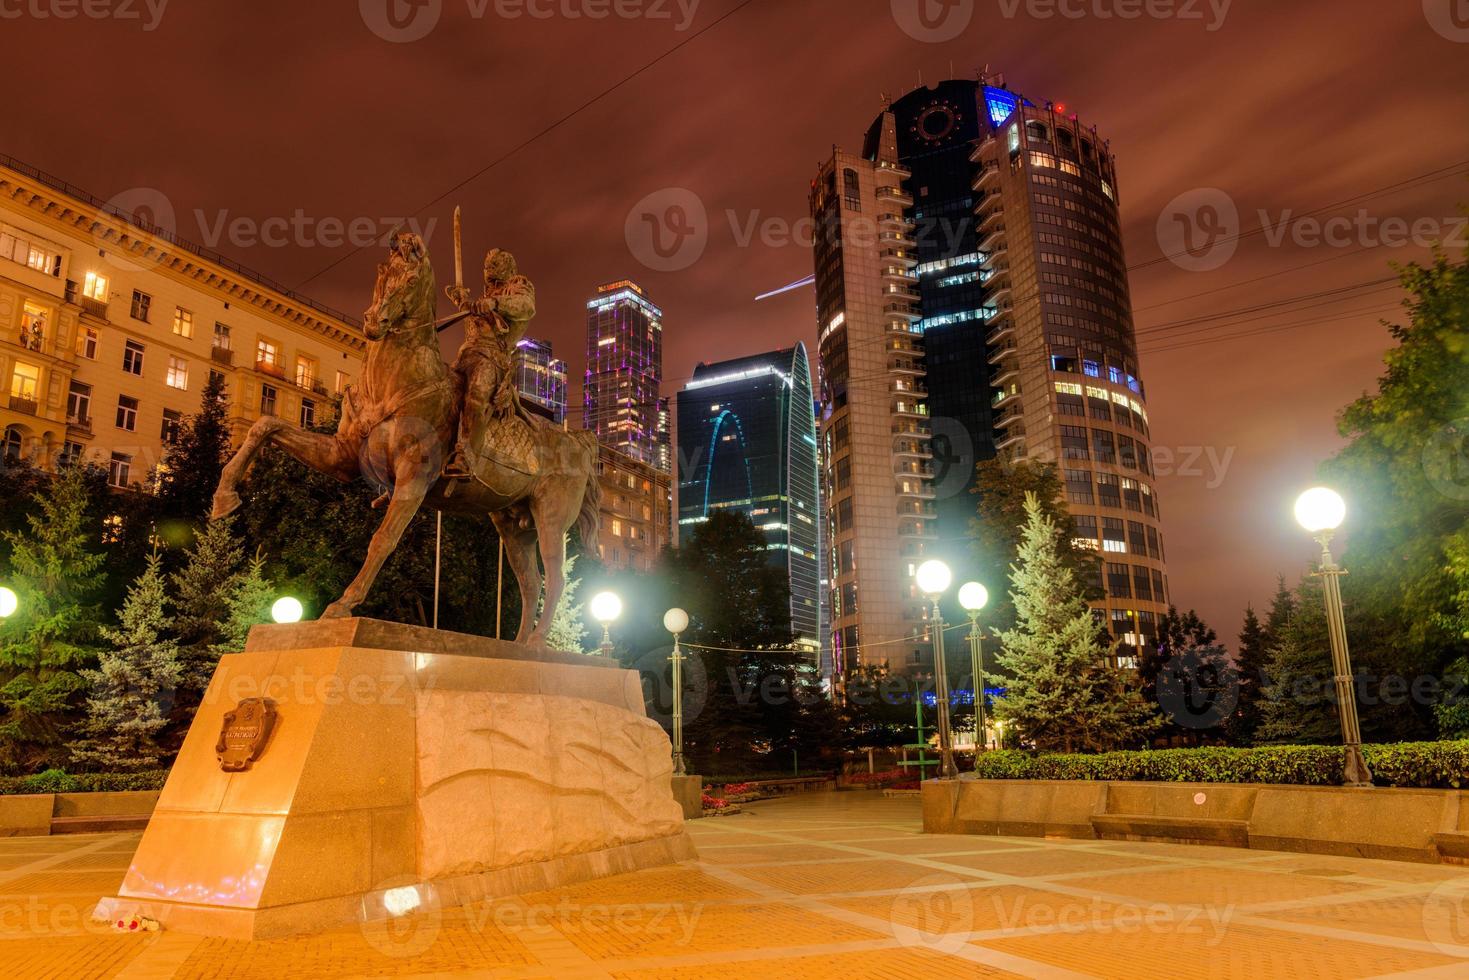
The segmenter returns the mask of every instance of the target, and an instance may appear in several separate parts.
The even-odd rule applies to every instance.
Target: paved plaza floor
[[[741,814],[691,823],[701,860],[464,909],[448,910],[310,937],[250,943],[170,934],[120,935],[87,924],[91,904],[118,887],[139,835],[109,834],[0,840],[0,976],[59,980],[201,978],[235,980],[364,977],[851,978],[1100,977],[1191,978],[1469,977],[1469,868],[1168,844],[922,835],[917,801],[843,792],[752,804]]]

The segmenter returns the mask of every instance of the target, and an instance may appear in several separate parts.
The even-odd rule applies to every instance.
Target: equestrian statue
[[[542,647],[563,593],[566,534],[576,524],[585,548],[596,546],[601,492],[597,477],[598,443],[590,431],[567,431],[521,407],[513,369],[513,352],[536,308],[534,289],[509,252],[493,249],[484,262],[484,297],[473,300],[463,282],[458,210],[455,219],[456,285],[446,292],[460,312],[441,325],[436,322],[436,282],[423,240],[416,234],[394,232],[387,261],[379,266],[372,301],[363,319],[368,349],[360,383],[345,389],[336,434],[311,433],[272,415],[257,420],[224,470],[214,498],[213,518],[225,517],[241,505],[237,487],[259,451],[271,442],[308,467],[346,482],[360,477],[386,490],[372,506],[386,509],[359,574],[321,618],[347,618],[365,600],[383,564],[423,505],[455,515],[488,516],[502,539],[522,597],[522,618],[516,642]],[[437,330],[465,320],[465,341],[451,370],[441,358]],[[543,583],[544,568],[544,603],[536,616]]]

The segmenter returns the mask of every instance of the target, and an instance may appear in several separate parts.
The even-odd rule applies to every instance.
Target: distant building
[[[668,474],[670,467],[666,401],[661,398],[663,312],[647,298],[640,286],[628,279],[599,286],[597,295],[588,302],[587,359],[584,389],[584,426],[595,433],[601,444]]]
[[[62,180],[0,156],[0,403],[3,458],[27,458],[48,469],[60,459],[87,459],[105,468],[114,488],[144,485],[188,415],[199,412],[201,390],[215,373],[224,380],[231,434],[237,443],[255,420],[269,414],[306,426],[331,418],[343,386],[360,376],[367,344],[357,321],[245,269],[232,260],[161,229],[120,217],[112,206]]]
[[[526,338],[519,341],[515,355],[515,369],[519,393],[523,402],[528,402],[540,409],[559,425],[565,422],[568,405],[568,376],[565,362],[554,358],[551,342]]]
[[[677,512],[680,538],[717,511],[731,511],[747,515],[765,536],[771,563],[785,569],[790,583],[790,615],[792,628],[816,656],[824,629],[820,603],[818,459],[811,376],[804,344],[793,348],[712,364],[701,364],[677,398],[679,459]]]
[[[669,546],[672,523],[670,511],[671,488],[669,475],[651,466],[603,445],[599,453],[599,477],[602,493],[598,555],[608,569],[642,572],[651,571],[663,550]]]

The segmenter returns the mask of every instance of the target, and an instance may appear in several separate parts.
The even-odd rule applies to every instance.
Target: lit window
[[[214,326],[213,341],[213,347],[220,350],[228,351],[232,349],[230,331],[230,327],[224,323],[216,322]]]
[[[279,348],[274,342],[263,338],[258,341],[257,348],[257,364],[270,367],[277,367],[279,360]]]
[[[170,355],[169,359],[166,382],[170,387],[181,390],[186,390],[188,386],[188,367],[186,359],[176,356]]]
[[[622,537],[623,533],[622,522],[615,518],[612,522],[612,532],[614,536]]]
[[[342,394],[349,382],[348,376],[340,370],[335,372],[335,393]]]
[[[191,338],[193,334],[193,316],[191,312],[181,307],[176,307],[172,330],[174,334],[186,338]]]
[[[22,362],[17,362],[14,366],[11,383],[10,394],[12,398],[34,403],[37,399],[37,393],[39,385],[40,371],[39,367]]]
[[[313,387],[316,381],[317,369],[317,364],[315,360],[304,356],[298,356],[296,360],[296,384],[300,387],[309,389]]]
[[[79,327],[75,348],[76,355],[89,359],[95,359],[97,353],[98,333],[95,328],[87,327]]]
[[[94,272],[86,272],[83,288],[83,296],[99,302],[107,302],[109,279]]]

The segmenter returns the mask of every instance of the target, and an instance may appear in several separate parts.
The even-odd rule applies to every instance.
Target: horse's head
[[[369,341],[379,341],[400,330],[428,328],[432,334],[435,308],[435,280],[424,242],[417,234],[400,230],[392,235],[388,261],[378,266],[376,282],[371,305],[364,315],[364,330]]]

